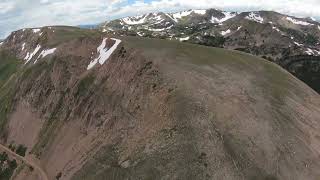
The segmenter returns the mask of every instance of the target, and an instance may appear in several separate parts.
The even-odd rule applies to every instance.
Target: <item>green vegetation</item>
[[[81,96],[85,95],[88,91],[90,87],[90,86],[94,81],[94,76],[91,74],[88,75],[82,79],[80,81],[78,85],[78,90],[77,88],[76,96]]]
[[[26,148],[25,146],[20,144],[17,148],[16,151],[17,154],[23,157],[25,156],[27,150],[27,146]]]
[[[23,163],[21,164],[19,164],[17,168],[15,170],[12,176],[11,177],[12,180],[16,179],[16,178],[21,172],[25,167],[26,167],[28,166]]]
[[[10,144],[9,147],[10,150],[14,152],[15,150],[15,146],[12,144]]]
[[[13,174],[14,170],[17,168],[17,164],[16,160],[10,160],[7,154],[7,153],[4,152],[0,154],[0,180],[9,180]]]
[[[40,138],[36,145],[35,145],[31,151],[37,155],[41,155],[41,150],[49,143],[51,138],[53,137],[52,134],[56,129],[57,125],[56,120],[56,115],[61,107],[61,105],[63,101],[63,97],[61,96],[51,115],[45,122],[43,127],[42,128],[39,136]],[[51,72],[55,61],[54,62],[54,58],[52,61],[41,61],[30,67],[23,68],[21,71],[21,79],[20,79],[22,82],[28,79],[34,79],[38,76],[43,73],[47,73],[48,76],[50,72]],[[26,149],[23,147],[19,146],[17,150],[17,151],[21,152],[16,154],[22,155],[24,154]],[[29,84],[30,87],[33,84]]]
[[[311,45],[315,45],[318,41],[317,37],[315,37],[315,36],[311,34],[307,34],[306,38],[306,42]]]
[[[10,55],[6,52],[2,51],[0,51],[0,87],[2,87],[5,83],[9,79],[11,75],[17,71],[17,68],[19,63],[17,59]]]
[[[60,112],[62,109],[65,96],[67,92],[60,92],[57,102],[54,106],[54,108],[50,114],[49,118],[47,119],[46,120],[40,132],[39,136],[40,138],[36,145],[33,147],[32,152],[38,156],[42,155],[41,154],[48,145],[50,145],[54,138],[54,134],[56,131],[63,123],[64,122],[59,119]],[[42,63],[38,63],[33,68],[32,66],[32,71],[28,70],[24,72],[24,78],[31,78],[31,80],[34,75],[37,75],[44,72],[44,71],[49,72],[51,71],[53,67],[53,63],[48,63],[44,62]],[[73,95],[78,96],[82,96],[86,94],[94,80],[94,76],[90,74],[85,77],[79,81],[76,93]]]
[[[19,62],[19,61],[7,52],[3,51],[0,51],[0,134],[3,136],[5,132],[4,129],[5,125],[6,125],[8,113],[9,113],[12,107],[14,92],[15,94],[15,80],[14,75],[16,71],[17,73]]]
[[[287,32],[289,35],[290,36],[296,37],[294,38],[300,41],[303,41],[305,37],[304,33],[301,32],[293,29],[282,28],[279,30]]]
[[[49,119],[47,119],[42,128],[39,135],[40,138],[35,146],[33,147],[32,152],[38,156],[40,156],[43,149],[52,141],[54,137],[53,135],[56,130],[61,126],[62,121],[59,121],[58,116],[56,115],[58,115],[62,105],[64,97],[64,94],[62,94],[58,102],[50,116]]]
[[[48,43],[48,45],[53,47],[57,45],[58,44],[62,43],[78,38],[93,37],[97,37],[101,35],[101,34],[99,31],[86,29],[82,29],[75,27],[59,26],[61,27],[55,27],[55,31],[54,36]]]
[[[27,146],[26,148],[25,146],[21,144],[16,147],[14,144],[10,144],[9,147],[10,150],[17,153],[19,155],[23,157],[25,156],[27,150]]]
[[[214,66],[219,65],[225,66],[225,68],[231,69],[248,73],[255,74],[257,79],[254,83],[257,83],[257,87],[264,87],[263,91],[267,94],[272,94],[271,99],[279,101],[289,94],[289,91],[294,91],[295,82],[291,78],[289,73],[287,73],[275,64],[254,56],[241,52],[209,47],[186,43],[182,43],[173,41],[132,37],[126,37],[127,41],[127,46],[131,47],[144,49],[143,53],[149,58],[160,57],[169,58],[174,60],[177,62],[188,62],[195,65],[206,65],[214,67]],[[261,67],[261,72],[257,72],[257,67]],[[266,75],[261,78],[260,74]]]
[[[4,130],[4,128],[7,122],[8,115],[11,110],[13,103],[14,92],[15,90],[14,83],[10,82],[12,83],[8,83],[8,85],[1,88],[0,91],[0,132],[2,133],[6,132]]]
[[[21,80],[24,81],[26,79],[32,79],[36,76],[40,76],[38,75],[47,70],[48,70],[53,67],[53,61],[41,61],[37,63],[31,67],[27,67],[22,69],[21,71],[22,75],[21,76]]]
[[[225,42],[225,38],[221,36],[213,37],[215,36],[205,36],[203,37],[204,41],[200,43],[202,45],[216,47],[223,47],[223,45]]]

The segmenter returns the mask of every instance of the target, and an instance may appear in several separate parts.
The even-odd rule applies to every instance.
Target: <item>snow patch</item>
[[[204,15],[206,14],[206,10],[187,10],[189,11],[185,11],[174,13],[173,12],[172,16],[168,14],[165,14],[169,17],[176,22],[178,22],[178,20],[186,16],[188,16],[192,13],[198,14],[200,15]]]
[[[304,26],[313,25],[313,24],[303,21],[298,20],[290,17],[287,17],[286,19],[294,24],[303,25]]]
[[[122,19],[123,22],[129,25],[134,25],[146,23],[145,22],[147,16],[145,15],[146,16],[141,15],[143,16],[128,17]]]
[[[239,26],[237,29],[238,32],[242,27],[243,26]]]
[[[32,53],[29,53],[29,51],[24,59],[25,60],[26,60],[25,64],[26,64],[32,59],[34,55],[36,55],[39,50],[40,50],[41,46],[42,45],[37,45],[37,46]]]
[[[307,51],[304,51],[309,55],[313,55],[313,51],[309,48],[307,48]]]
[[[190,37],[186,37],[184,38],[179,38],[179,41],[183,42],[181,41],[186,41],[190,39]]]
[[[161,20],[157,20],[157,21],[152,24],[155,25],[165,22],[164,21],[166,20],[162,19]],[[166,23],[168,23],[167,21]]]
[[[193,11],[189,11],[191,10],[187,11],[184,11],[176,13],[175,13],[172,15],[176,22],[179,20],[177,19],[180,19],[191,14]]]
[[[211,21],[210,19],[211,23],[221,23],[226,21],[230,19],[235,17],[237,14],[238,13],[226,12],[221,12],[223,13],[225,17],[224,17],[220,19],[216,17],[212,16]]]
[[[35,61],[34,63],[36,63],[39,58],[43,58],[48,55],[53,54],[55,52],[56,48],[54,48],[50,49],[42,50],[38,57]]]
[[[302,46],[304,45],[297,42],[294,42],[294,44],[301,47]]]
[[[33,32],[36,33],[40,32],[40,29],[32,29]]]
[[[106,61],[116,49],[117,47],[121,42],[121,40],[113,38],[110,38],[115,41],[116,41],[112,47],[110,49],[106,48],[105,49],[106,44],[106,40],[109,38],[104,38],[100,46],[97,48],[97,52],[99,52],[99,57],[96,58],[92,61],[90,63],[87,68],[87,70],[91,69],[93,67],[99,62],[101,65],[105,63]]]
[[[138,32],[137,33],[139,36],[143,36],[144,34],[140,32]]]
[[[152,20],[152,24],[159,24],[165,21],[166,20],[161,17],[163,16],[156,14],[158,13],[153,13],[153,15],[152,13],[153,17],[150,17],[149,20]]]
[[[319,31],[320,30],[320,26],[318,26]]]
[[[279,28],[273,26],[272,29],[276,30],[277,32],[281,32]]]
[[[247,16],[246,15],[246,19],[254,21],[259,23],[263,23],[264,20],[258,13],[252,12]]]
[[[177,22],[177,20],[173,18],[170,14],[166,13],[164,14],[172,20],[176,22]]]
[[[305,52],[309,55],[318,55],[316,56],[320,55],[320,51],[313,49],[307,48],[307,50]]]
[[[156,32],[160,32],[165,30],[165,28],[159,29],[148,28],[147,30]]]
[[[22,46],[22,52],[25,48],[25,44],[27,43],[23,43]]]
[[[231,33],[231,30],[229,29],[225,31],[221,31],[221,35],[224,36]]]

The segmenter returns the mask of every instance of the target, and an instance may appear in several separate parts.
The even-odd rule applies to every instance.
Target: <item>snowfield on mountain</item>
[[[190,10],[173,13],[165,13],[159,12],[118,19],[102,23],[98,28],[104,32],[108,32],[120,36],[120,35],[135,36],[173,40],[215,47],[221,47],[233,50],[238,50],[255,55],[276,63],[284,68],[318,92],[320,92],[320,23],[311,18],[298,18],[271,11],[237,12],[228,12],[215,9],[210,9],[206,10]],[[140,22],[135,24],[126,23],[125,19],[133,19]],[[187,36],[189,38],[184,40]]]

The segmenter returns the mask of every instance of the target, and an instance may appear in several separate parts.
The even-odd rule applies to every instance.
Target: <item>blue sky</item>
[[[169,12],[190,9],[201,9],[214,8],[231,11],[271,10],[286,14],[302,17],[314,17],[319,19],[320,15],[320,0],[267,0],[263,1],[259,0],[0,0],[0,38],[4,38],[11,32],[18,29],[30,27],[36,27],[48,25],[69,25],[90,24],[94,24],[121,17],[157,11],[162,11]]]

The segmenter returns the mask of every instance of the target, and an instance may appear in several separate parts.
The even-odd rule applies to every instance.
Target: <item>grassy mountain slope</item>
[[[45,47],[52,43],[57,49],[53,55],[19,67],[17,78],[19,87],[15,85],[13,106],[10,110],[6,124],[7,130],[1,141],[7,143],[26,140],[34,131],[24,131],[21,136],[14,136],[17,119],[22,118],[19,114],[28,113],[32,120],[24,122],[25,128],[32,121],[40,120],[38,127],[39,132],[33,142],[28,144],[28,152],[37,156],[42,166],[51,178],[68,179],[198,179],[314,179],[319,178],[320,130],[320,96],[303,83],[278,66],[262,59],[240,52],[171,41],[134,37],[118,37],[122,42],[106,63],[87,70],[88,65],[93,57],[97,57],[96,48],[100,45],[102,38],[111,36],[93,31],[71,30],[66,27],[52,27],[55,31],[49,32],[46,36],[48,40],[40,43]],[[21,42],[12,42],[10,36],[1,51],[11,51],[22,56],[27,52],[20,52]],[[65,30],[71,33],[67,41],[63,41]],[[57,43],[51,42],[50,37],[56,37],[51,41],[61,38]],[[45,37],[32,35],[32,39]],[[4,82],[10,80],[7,74]],[[21,37],[21,31],[15,35]],[[72,36],[72,31],[79,35]],[[5,61],[0,58],[0,65]],[[41,31],[50,31],[45,28]]]
[[[104,23],[100,26],[100,30],[120,35],[140,36],[181,41],[215,47],[221,47],[233,50],[238,50],[262,57],[280,65],[319,93],[320,91],[317,84],[320,84],[318,77],[320,77],[320,63],[319,59],[320,51],[320,23],[307,18],[298,18],[271,11],[260,11],[236,13],[237,12],[227,12],[214,9],[209,9],[205,10],[191,10],[174,13],[151,13],[143,15],[123,18]],[[308,59],[318,56],[311,63]],[[289,61],[290,67],[283,63]],[[300,61],[291,61],[298,57]]]

